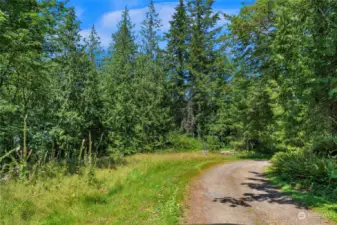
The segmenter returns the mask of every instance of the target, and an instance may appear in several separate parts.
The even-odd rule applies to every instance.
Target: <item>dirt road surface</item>
[[[241,161],[217,166],[209,170],[191,184],[189,195],[186,201],[187,209],[187,214],[184,222],[187,224],[211,224],[244,225],[318,225],[329,224],[315,213],[296,203],[289,197],[282,193],[269,183],[263,175],[264,168],[269,165],[267,161]]]

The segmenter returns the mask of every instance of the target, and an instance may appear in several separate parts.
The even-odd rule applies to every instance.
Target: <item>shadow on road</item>
[[[250,207],[252,206],[248,204],[246,198],[234,199],[236,198],[229,197],[225,197],[223,198],[215,198],[214,197],[213,202],[218,202],[226,204],[228,203],[230,206],[231,207],[236,207],[240,206],[245,207]]]
[[[214,198],[212,202],[219,202],[225,204],[229,204],[230,207],[252,207],[250,203],[257,202],[263,202],[265,201],[269,203],[276,204],[290,204],[296,206],[296,208],[307,209],[306,207],[299,204],[295,202],[287,195],[283,193],[276,189],[275,185],[270,184],[263,174],[251,171],[252,177],[247,177],[241,185],[247,186],[252,192],[245,192],[241,198],[226,197],[220,198]]]

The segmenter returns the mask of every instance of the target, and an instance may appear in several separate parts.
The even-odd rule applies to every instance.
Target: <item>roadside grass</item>
[[[17,225],[26,224],[56,225],[73,224],[79,225],[90,224],[166,224],[180,224],[182,213],[182,204],[188,183],[194,177],[201,173],[201,171],[213,165],[236,160],[236,157],[225,157],[218,154],[210,154],[206,156],[199,153],[164,153],[160,154],[141,154],[126,158],[125,164],[118,166],[114,169],[96,169],[94,182],[88,182],[87,169],[73,176],[66,176],[60,175],[54,178],[39,180],[29,183],[11,182],[4,184],[0,184],[0,224],[13,224]]]
[[[332,187],[321,185],[317,185],[309,190],[303,190],[303,187],[298,183],[284,176],[283,177],[276,174],[272,173],[270,169],[267,169],[266,173],[268,178],[272,183],[278,187],[285,193],[289,195],[296,201],[308,207],[314,211],[321,215],[325,218],[334,222],[337,224],[337,197],[331,190]]]

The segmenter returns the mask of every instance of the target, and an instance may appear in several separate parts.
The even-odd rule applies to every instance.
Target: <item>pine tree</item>
[[[105,125],[110,128],[109,137],[112,142],[112,146],[119,150],[127,151],[133,148],[136,144],[134,132],[137,117],[135,114],[136,107],[133,103],[132,86],[132,82],[134,75],[134,67],[137,50],[137,46],[135,43],[135,37],[133,33],[133,26],[129,15],[129,11],[126,7],[122,15],[122,19],[119,23],[117,32],[112,35],[113,42],[110,47],[110,52],[111,56],[106,60],[106,64],[103,70],[105,78],[104,92],[105,92]]]
[[[207,132],[206,123],[207,125],[207,118],[214,110],[214,105],[211,100],[214,91],[211,89],[218,76],[222,77],[217,74],[219,66],[216,66],[219,57],[221,57],[216,49],[217,37],[216,35],[220,32],[221,28],[215,28],[216,24],[219,19],[218,13],[214,13],[212,8],[214,1],[210,0],[197,0],[188,2],[188,10],[191,21],[191,34],[189,40],[189,44],[188,77],[187,75],[188,89],[187,93],[188,99],[187,107],[185,110],[185,118],[190,118],[183,122],[186,129],[196,134],[200,137]]]
[[[168,63],[167,65],[168,69],[167,70],[169,74],[171,97],[172,99],[172,106],[171,106],[173,115],[174,115],[177,126],[180,127],[183,120],[187,120],[183,118],[183,110],[186,106],[185,95],[186,97],[186,87],[185,82],[187,78],[186,72],[187,68],[186,66],[188,62],[188,47],[187,43],[189,32],[189,27],[188,18],[185,5],[183,0],[180,0],[179,4],[176,8],[173,17],[173,19],[170,23],[170,29],[166,36],[167,41],[168,41],[166,58]]]
[[[102,66],[102,62],[101,61],[102,57],[101,55],[103,52],[101,45],[100,37],[98,35],[94,25],[92,25],[91,31],[87,41],[85,39],[87,51],[91,62],[99,68],[103,67]]]
[[[60,150],[64,151],[68,154],[72,154],[70,151],[74,149],[78,149],[82,138],[88,139],[89,132],[97,126],[97,112],[96,107],[98,107],[97,85],[97,75],[94,67],[85,51],[85,47],[81,43],[79,24],[73,8],[68,8],[62,17],[62,21],[58,28],[57,46],[59,51],[56,57],[53,59],[55,67],[53,72],[58,75],[53,78],[53,91],[56,101],[52,104],[54,113],[54,126],[51,131],[51,136],[55,141],[54,145]]]
[[[135,106],[137,118],[135,126],[135,136],[137,137],[138,147],[139,151],[153,151],[162,148],[165,143],[165,138],[167,134],[171,129],[171,114],[169,113],[169,109],[166,98],[167,82],[163,68],[160,66],[147,55],[141,54],[136,59],[134,78],[132,82],[133,98]]]
[[[152,59],[156,60],[160,50],[159,47],[160,36],[159,34],[161,26],[161,21],[159,18],[159,14],[156,12],[153,0],[150,0],[150,3],[148,7],[148,12],[146,13],[146,17],[144,21],[142,23],[142,27],[141,31],[142,39],[143,46],[142,47],[145,54],[149,55]]]
[[[135,36],[133,32],[134,25],[132,24],[128,9],[126,7],[122,15],[122,19],[118,25],[118,31],[112,35],[113,42],[111,44],[109,48],[110,50],[110,56],[107,63],[114,68],[116,73],[120,73],[122,77],[123,76],[129,76],[130,72],[127,67],[131,65],[133,62],[137,52],[137,46],[135,42]]]

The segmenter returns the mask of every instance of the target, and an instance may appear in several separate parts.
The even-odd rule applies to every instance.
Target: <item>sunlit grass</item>
[[[23,184],[18,182],[12,182],[0,185],[0,220],[2,224],[13,224],[17,225],[24,224],[82,224],[179,224],[182,213],[182,204],[187,185],[191,178],[197,175],[205,168],[218,163],[235,160],[235,157],[226,157],[214,154],[206,156],[198,153],[177,153],[175,154],[142,154],[133,156],[126,159],[126,164],[119,166],[115,169],[97,169],[94,184],[89,184],[86,171],[82,171],[81,175],[67,176],[61,175],[52,179],[37,180],[34,184],[30,183]]]

